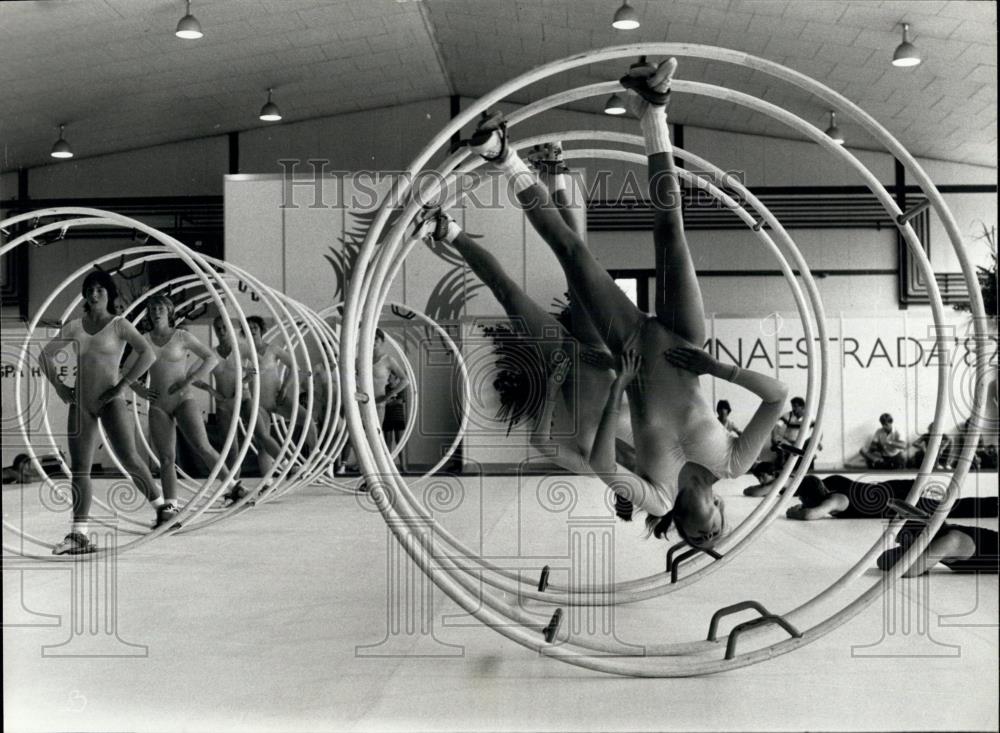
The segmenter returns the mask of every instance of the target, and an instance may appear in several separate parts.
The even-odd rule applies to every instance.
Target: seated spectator
[[[773,463],[776,470],[780,472],[787,460],[789,453],[782,448],[783,444],[794,445],[803,426],[805,409],[805,399],[799,396],[791,398],[791,411],[782,415],[772,430],[771,441],[771,448],[774,453]],[[807,449],[814,436],[810,435],[803,446],[803,450]],[[809,467],[810,472],[814,469],[815,456]],[[814,427],[816,422],[811,422],[809,426],[810,432]],[[817,451],[822,451],[821,437]]]
[[[979,459],[979,469],[985,469],[996,470],[998,467],[998,451],[997,446],[993,445],[985,444],[981,437],[979,447],[975,456]]]
[[[734,423],[730,417],[732,411],[730,403],[726,400],[720,400],[717,404],[717,416],[720,423],[726,429],[727,433],[738,437],[742,434],[742,430]]]
[[[976,471],[983,469],[997,469],[997,451],[996,446],[984,442],[984,436],[980,433],[976,449],[971,458],[971,470]],[[952,445],[950,456],[953,465],[966,445],[968,431],[970,427],[971,418],[965,421],[959,430]]]
[[[878,418],[881,426],[872,436],[866,447],[862,448],[860,452],[864,459],[868,468],[881,470],[905,468],[905,451],[907,444],[900,436],[898,432],[893,426],[893,417],[888,413],[884,413]]]
[[[794,444],[797,439],[804,420],[805,404],[804,398],[797,396],[790,399],[791,410],[781,416],[772,430],[771,441],[772,448],[777,453],[777,446],[784,442]]]
[[[909,462],[910,467],[914,468],[918,468],[923,462],[931,436],[932,424],[929,424],[926,433],[920,436],[912,445],[916,450]],[[953,443],[951,437],[944,433],[941,437],[941,443],[937,458],[936,469],[950,469],[949,460]]]

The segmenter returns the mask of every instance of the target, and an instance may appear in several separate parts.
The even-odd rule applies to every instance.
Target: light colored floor
[[[398,597],[386,590],[398,551],[380,518],[355,497],[313,487],[201,532],[165,538],[120,556],[117,565],[72,599],[73,565],[4,566],[4,713],[6,730],[201,730],[224,731],[291,730],[996,730],[998,726],[998,577],[959,575],[936,569],[917,609],[927,609],[927,624],[892,634],[881,601],[815,644],[756,666],[706,678],[639,680],[606,676],[541,658],[465,618],[437,591],[430,635],[419,633],[419,613],[402,613],[402,623],[417,623],[415,634],[388,634],[388,613],[399,609]],[[804,523],[780,520],[729,565],[679,593],[614,610],[614,632],[619,640],[635,643],[703,639],[712,610],[752,597],[781,612],[805,601],[845,570],[879,536],[879,522],[838,520]],[[574,480],[578,503],[557,511],[559,483],[536,477],[441,479],[428,494],[455,505],[438,520],[452,532],[513,566],[566,568],[568,533],[582,521],[607,526],[607,512],[594,485]],[[641,522],[614,525],[614,565],[618,580],[662,571],[666,543],[641,538]],[[9,522],[24,513],[33,529],[61,536],[67,517],[41,514],[36,492],[4,487],[4,513]],[[756,501],[739,495],[745,481],[725,485],[730,514],[745,517]],[[996,476],[971,477],[965,494],[997,495]],[[72,627],[86,603],[99,612],[98,630]],[[109,575],[116,577],[117,604],[102,593]],[[879,576],[874,569],[857,583],[866,586]]]

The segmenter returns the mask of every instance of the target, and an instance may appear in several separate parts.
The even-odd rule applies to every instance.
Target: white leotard
[[[91,412],[95,412],[99,409],[98,397],[118,382],[120,365],[126,342],[122,331],[121,316],[114,316],[103,327],[93,334],[88,333],[84,327],[82,319],[76,319],[66,324],[61,331],[61,339],[71,342],[76,345],[78,358],[75,390],[78,404]]]
[[[276,408],[278,392],[282,383],[281,376],[281,364],[276,356],[273,348],[266,346],[262,352],[258,350],[258,363],[260,371],[260,406],[267,411],[272,411]],[[245,368],[249,368],[249,364],[244,364]]]
[[[157,358],[149,371],[151,389],[159,393],[159,397],[154,406],[169,414],[186,400],[192,397],[190,385],[172,394],[167,393],[170,387],[186,378],[188,371],[188,333],[182,329],[175,329],[168,340],[163,345],[157,345],[152,334],[146,336]]]
[[[721,479],[743,474],[756,459],[780,413],[781,405],[763,403],[740,437],[728,435],[702,394],[697,376],[666,363],[663,354],[671,347],[689,345],[652,318],[647,318],[626,346],[638,348],[644,359],[639,378],[628,389],[637,466],[641,473],[630,477],[635,487],[621,493],[651,514],[661,516],[673,506],[678,490],[678,477],[684,464],[689,461],[702,465]],[[618,474],[628,473],[620,468]]]

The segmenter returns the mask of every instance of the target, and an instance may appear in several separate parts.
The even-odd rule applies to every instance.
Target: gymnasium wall
[[[0,201],[16,198],[17,194],[17,172],[5,172],[0,174]]]
[[[329,281],[330,263],[323,257],[345,232],[343,211],[339,225],[314,211],[287,223],[291,238],[310,242],[310,257],[279,258],[274,246],[264,246],[287,226],[271,221],[247,227],[259,205],[268,205],[270,194],[255,192],[249,182],[240,195],[246,203],[231,202],[225,176],[229,168],[229,139],[223,135],[43,166],[28,171],[29,195],[33,198],[67,197],[211,195],[227,194],[227,242],[254,242],[247,264],[273,284],[308,302],[330,303],[336,294]],[[404,167],[450,116],[449,99],[444,98],[239,132],[239,170],[249,173],[275,173],[284,158],[324,158],[337,170],[390,170]],[[728,170],[741,171],[750,186],[857,185],[857,176],[809,143],[685,126],[684,145]],[[789,320],[794,307],[783,279],[753,274],[754,270],[775,268],[752,238],[742,231],[690,232],[692,250],[699,270],[727,270],[726,276],[703,277],[702,286],[708,311],[724,316],[779,313]],[[890,231],[858,230],[792,230],[792,234],[813,269],[896,269],[895,235]],[[929,317],[927,307],[913,307],[905,314],[898,309],[896,275],[855,274],[822,278],[817,282],[830,318],[883,315],[882,322]],[[544,286],[543,302],[564,289],[545,247],[524,233],[517,235],[517,221],[502,224],[473,217],[472,227],[514,238],[524,255],[503,261],[528,288]],[[81,262],[113,245],[80,242],[32,252],[30,302],[37,303],[62,278],[68,263]],[[588,241],[604,265],[610,268],[652,268],[652,249],[646,232],[593,232]],[[975,240],[979,222],[996,225],[996,194],[945,194],[963,231],[967,233],[970,257],[981,264],[987,260],[986,248]],[[553,129],[605,129],[636,132],[635,121],[560,109],[518,127],[518,137]],[[392,296],[422,308],[428,304],[425,281],[451,266],[433,257],[423,262],[416,254],[406,264]],[[923,159],[919,161],[938,184],[996,184],[996,169]],[[459,279],[461,292],[470,297],[458,310],[461,323],[498,312],[491,297]],[[938,270],[955,272],[958,268],[938,222],[931,217],[931,259]],[[890,186],[895,173],[890,155],[854,150]],[[17,173],[0,173],[0,200],[17,196]],[[611,190],[633,166],[601,162],[612,174],[608,181]],[[914,401],[908,428],[922,429],[924,420]],[[585,180],[592,181],[598,163],[587,161],[579,167]],[[886,326],[889,339],[899,337],[898,326]],[[825,453],[838,454],[831,442]]]
[[[252,173],[281,173],[279,160],[319,158],[328,160],[330,170],[347,171],[375,170],[380,171],[397,170],[405,167],[420,149],[450,119],[448,98],[438,98],[398,106],[374,109],[336,116],[256,128],[240,134],[240,171]]]
[[[185,141],[107,155],[71,160],[31,169],[29,173],[29,197],[34,198],[116,197],[210,195],[219,193],[220,177],[227,169],[228,144],[225,135]]]
[[[280,173],[280,159],[327,159],[331,170],[390,170],[404,167],[420,148],[449,118],[449,99],[439,98],[414,103],[335,116],[261,127],[239,132],[239,170],[257,173]],[[221,195],[223,176],[229,173],[229,142],[225,134],[101,156],[83,157],[29,169],[29,196],[33,198]],[[0,199],[13,198],[17,192],[17,172],[6,172],[0,180],[4,187]]]
[[[391,185],[389,179],[360,175],[322,178],[319,189],[305,178],[293,186],[276,176],[229,175],[225,181],[226,260],[255,272],[266,282],[319,311],[343,299],[347,273],[377,206]],[[389,301],[407,304],[443,324],[462,348],[472,372],[474,394],[470,406],[477,429],[462,443],[465,459],[489,463],[518,462],[527,456],[527,434],[523,425],[507,434],[507,425],[495,419],[499,404],[491,383],[494,377],[492,341],[480,329],[504,317],[503,309],[452,253],[418,244],[407,258],[389,293]],[[479,201],[496,202],[492,206],[456,208],[452,213],[469,234],[480,235],[507,273],[537,301],[546,306],[566,290],[557,262],[526,222],[522,212],[506,198],[506,188],[492,177],[473,192]],[[420,421],[416,435],[406,449],[408,462],[432,465],[451,440],[461,416],[462,403],[453,399],[459,390],[452,380],[452,357],[438,337],[391,312],[384,313],[387,332],[403,341],[419,378]]]
[[[897,428],[913,440],[924,430],[933,413],[938,359],[946,358],[950,399],[946,430],[953,430],[963,418],[968,398],[967,317],[949,310],[948,316],[953,352],[945,356],[933,352],[929,314],[898,310],[893,282],[833,277],[819,280],[832,348],[829,398],[819,466],[837,467],[856,459],[857,450],[878,425],[878,415],[886,411],[895,415]],[[226,179],[226,226],[228,259],[269,277],[268,282],[318,310],[340,300],[344,276],[338,272],[340,257],[358,245],[375,201],[389,183],[374,186],[362,177],[324,181],[320,194],[321,207],[309,208],[317,201],[315,185],[292,185],[273,177],[233,176]],[[498,303],[455,259],[449,260],[420,244],[410,253],[389,296],[421,310],[445,325],[459,341],[474,377],[470,408],[474,424],[463,444],[465,460],[490,465],[519,463],[531,454],[524,424],[508,433],[506,425],[496,419],[492,344],[480,328],[504,314]],[[706,279],[704,293],[708,311],[708,346],[723,361],[772,374],[789,384],[792,394],[806,394],[805,343],[789,290],[781,278],[747,276]],[[483,235],[483,244],[498,258],[507,273],[539,304],[546,305],[565,291],[564,278],[552,254],[527,223],[522,212],[507,201],[497,208],[466,206],[452,212],[468,233]],[[443,366],[449,357],[429,339],[432,348],[410,351],[420,382],[422,434],[407,453],[410,463],[431,463],[451,436],[461,403],[439,397],[458,393]],[[873,268],[871,246],[837,233],[842,238],[831,244],[829,233],[813,236],[803,253],[815,268],[866,258]],[[740,232],[722,232],[725,243],[714,248],[693,239],[693,247],[717,259],[709,264],[736,270],[755,268],[755,240]],[[730,399],[736,420],[745,424],[756,407],[752,396],[727,384],[704,379],[710,400]],[[591,239],[607,267],[614,259],[614,246],[592,234]],[[397,314],[385,314],[390,329],[411,330]],[[478,188],[473,194],[481,201],[491,199]]]

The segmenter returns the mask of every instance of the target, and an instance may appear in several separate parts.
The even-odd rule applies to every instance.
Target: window
[[[650,269],[634,269],[630,270],[609,270],[609,273],[615,282],[629,298],[642,312],[647,313],[651,310],[649,296],[651,280],[655,278],[655,272]]]
[[[632,303],[638,306],[638,282],[636,278],[632,277],[620,277],[615,278],[615,282],[624,293],[628,296]]]

